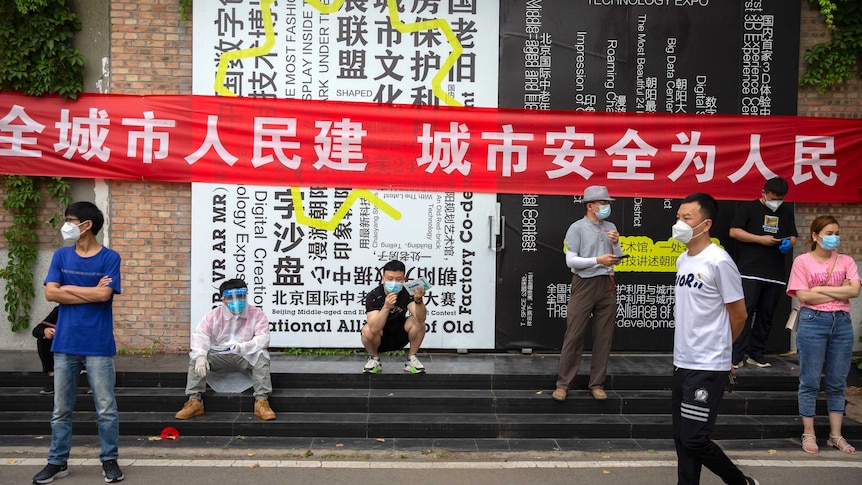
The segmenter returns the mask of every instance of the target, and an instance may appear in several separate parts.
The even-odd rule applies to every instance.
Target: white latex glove
[[[236,352],[237,355],[243,355],[245,352],[245,347],[243,343],[236,343],[231,345],[230,349],[235,352]]]
[[[200,377],[205,377],[208,369],[210,368],[210,365],[206,357],[207,356],[197,356],[195,363],[195,373]]]

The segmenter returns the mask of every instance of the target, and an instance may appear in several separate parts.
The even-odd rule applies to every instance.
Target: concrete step
[[[550,399],[560,359],[554,356],[430,354],[422,359],[430,371],[422,375],[404,374],[398,358],[384,359],[384,373],[373,375],[361,374],[363,356],[293,356],[274,354],[271,368],[274,390],[269,400],[279,419],[267,423],[253,416],[253,398],[250,391],[240,394],[221,394],[208,391],[204,397],[205,415],[183,422],[173,417],[187,399],[184,392],[188,359],[186,355],[116,356],[117,390],[121,434],[125,437],[158,435],[165,426],[177,427],[184,436],[211,437],[233,436],[332,439],[474,439],[503,440],[535,439],[666,440],[671,437],[671,360],[669,355],[613,355],[605,387],[609,399],[595,402],[586,390],[587,376],[579,376],[563,404]],[[725,395],[715,431],[716,439],[798,439],[802,427],[797,413],[796,394],[799,379],[795,361],[776,358],[771,369],[740,368],[735,391]],[[3,423],[0,436],[49,435],[53,397],[38,394],[47,379],[39,370],[32,356],[14,353],[0,358],[0,419]],[[98,434],[94,406],[85,386],[79,389],[73,428],[76,435],[91,436]],[[849,439],[862,439],[862,424],[845,418],[844,433]],[[825,418],[817,420],[817,432],[822,435],[828,432]],[[818,417],[827,415],[823,397],[818,402]],[[581,368],[589,369],[589,358],[585,358]]]
[[[257,436],[367,438],[534,438],[633,439],[670,438],[672,434],[670,415],[524,414],[489,414],[455,413],[441,414],[375,413],[308,413],[284,412],[276,409],[278,416],[275,421],[262,421],[249,412],[209,412],[194,419],[183,421],[175,420],[173,412],[120,412],[121,434],[125,436],[156,436],[167,426],[175,427],[181,435],[202,436]],[[769,415],[750,416],[722,415],[714,433],[714,439],[751,439],[791,438],[800,435],[801,423],[798,417]],[[7,411],[2,413],[5,435],[50,435],[50,412]],[[78,412],[74,420],[73,433],[86,435],[97,435],[96,415],[92,412]],[[862,424],[845,419],[843,433],[850,440],[862,438]]]
[[[491,413],[515,414],[524,413],[562,414],[670,414],[671,396],[670,390],[608,390],[608,400],[595,401],[587,391],[571,391],[566,401],[561,403],[550,398],[551,390],[534,391],[530,390],[430,389],[277,389],[269,396],[272,406],[293,412],[342,413],[356,412],[375,413],[439,414],[452,413],[470,414]],[[796,391],[737,391],[725,394],[720,413],[744,415],[797,415]],[[116,393],[119,409],[124,412],[167,412],[179,410],[187,398],[181,388],[117,388]],[[39,388],[23,387],[7,387],[0,396],[0,411],[51,411],[53,407],[53,396],[39,394]],[[204,395],[205,408],[211,412],[249,412],[254,402],[250,391],[240,394],[222,394],[210,392]],[[91,396],[79,389],[76,407],[77,411],[94,411],[94,404]],[[818,413],[826,413],[825,398],[818,399]]]

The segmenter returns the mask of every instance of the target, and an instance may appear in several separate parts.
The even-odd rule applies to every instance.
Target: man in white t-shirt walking
[[[673,238],[686,246],[686,251],[678,257],[675,290],[674,373],[672,391],[673,434],[678,458],[678,485],[699,484],[703,465],[728,484],[737,485],[758,484],[756,480],[746,476],[710,438],[731,368],[732,341],[740,334],[747,317],[740,275],[736,265],[724,249],[710,241],[709,233],[719,209],[714,198],[704,193],[696,193],[685,198],[678,209],[677,220],[672,229]]]

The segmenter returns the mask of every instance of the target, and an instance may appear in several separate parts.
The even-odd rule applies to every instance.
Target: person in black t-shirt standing
[[[786,253],[792,250],[798,236],[793,208],[782,204],[788,191],[788,184],[782,177],[775,177],[766,181],[760,199],[743,203],[731,223],[730,236],[739,242],[736,254],[736,262],[741,274],[748,318],[741,335],[734,343],[732,357],[733,367],[738,368],[747,363],[760,368],[772,366],[763,358],[774,314],[780,295],[784,292],[787,279]]]
[[[406,269],[404,264],[396,259],[383,266],[382,283],[368,293],[364,299],[367,320],[361,331],[362,343],[369,355],[363,370],[366,373],[376,373],[383,370],[379,359],[379,353],[402,349],[409,343],[410,347],[404,368],[404,372],[417,373],[425,373],[425,368],[416,356],[425,335],[426,310],[423,299],[425,289],[420,285],[412,295],[404,288]]]

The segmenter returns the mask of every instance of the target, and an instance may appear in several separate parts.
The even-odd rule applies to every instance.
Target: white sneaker
[[[751,357],[747,358],[745,362],[748,364],[761,368],[771,367],[772,365],[770,362],[766,361],[762,358],[758,359],[750,358]]]
[[[374,374],[382,371],[382,366],[378,358],[373,357],[369,356],[363,369],[363,373],[370,373]]]
[[[425,373],[425,368],[423,364],[419,360],[416,354],[414,354],[408,358],[408,359],[405,363],[404,371],[407,372],[416,374],[419,373]]]

